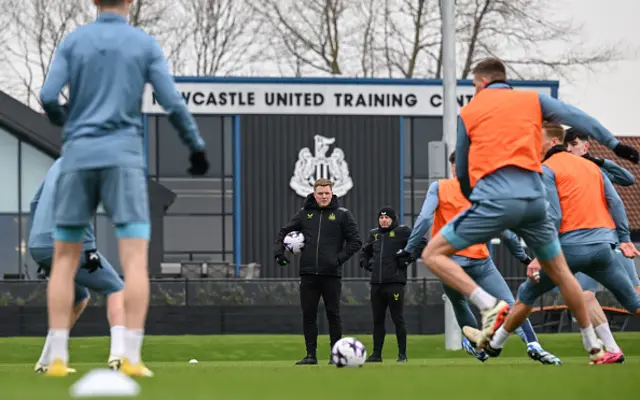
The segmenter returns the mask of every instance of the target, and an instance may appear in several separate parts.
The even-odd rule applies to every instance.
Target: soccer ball
[[[367,355],[366,349],[362,342],[352,337],[341,338],[333,347],[332,352],[332,359],[338,368],[349,367],[361,367],[364,365]]]
[[[284,246],[286,250],[293,254],[299,254],[305,246],[304,240],[305,240],[304,236],[301,232],[297,231],[293,231],[288,233],[284,239]]]

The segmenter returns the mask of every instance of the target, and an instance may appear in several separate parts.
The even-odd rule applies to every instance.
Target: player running
[[[580,128],[614,151],[619,156],[637,163],[639,158],[638,150],[621,143],[595,119],[575,108],[549,96],[532,91],[513,90],[506,82],[506,68],[500,60],[489,58],[477,64],[473,71],[476,94],[473,100],[461,109],[458,121],[458,135],[456,149],[456,172],[462,192],[472,203],[471,207],[444,226],[432,239],[423,253],[424,263],[450,287],[468,298],[482,311],[482,327],[479,347],[489,342],[508,314],[510,307],[504,300],[498,300],[477,285],[450,256],[474,244],[485,243],[507,228],[524,239],[536,258],[558,286],[569,308],[576,317],[584,339],[584,345],[592,360],[601,359],[604,355],[589,319],[579,284],[569,269],[560,247],[557,233],[547,216],[546,203],[541,175],[541,132],[543,119]]]
[[[75,277],[74,298],[74,304],[69,329],[71,329],[86,307],[90,299],[88,288],[104,295],[107,300],[107,315],[111,331],[111,344],[108,362],[109,368],[116,370],[120,367],[124,353],[125,331],[124,299],[123,295],[124,283],[108,260],[97,251],[94,228],[92,223],[85,231],[79,269]],[[54,226],[53,217],[54,211],[53,200],[55,185],[60,173],[60,165],[61,159],[57,159],[47,173],[44,181],[40,184],[30,205],[31,226],[28,243],[28,249],[31,256],[45,275],[49,277],[54,251],[54,241],[53,236]],[[40,357],[34,368],[36,373],[46,373],[51,362],[49,355],[51,342],[48,335]],[[67,368],[68,373],[75,373],[75,369]],[[151,371],[145,370],[146,375],[151,375]]]
[[[594,163],[568,152],[563,144],[564,131],[560,125],[546,127],[543,132],[543,175],[549,208],[549,218],[559,233],[563,252],[572,271],[585,273],[604,285],[628,311],[640,317],[640,296],[635,291],[628,276],[616,258],[613,249],[619,241],[622,252],[629,257],[638,252],[630,239],[628,229],[626,229],[627,217],[621,200],[607,176]],[[527,318],[536,299],[556,286],[546,271],[539,272],[540,266],[535,259],[528,267],[529,279],[519,287],[518,298],[505,321],[485,348],[489,356],[498,356],[510,333]],[[607,352],[592,360],[591,364],[606,364],[618,362],[623,354]],[[471,341],[481,336],[481,331],[466,326],[462,331]]]
[[[145,322],[149,304],[148,247],[150,232],[149,211],[142,127],[141,103],[146,82],[152,83],[158,101],[168,113],[168,118],[191,152],[189,174],[204,175],[209,167],[198,128],[176,88],[161,48],[151,36],[128,24],[127,20],[132,0],[93,0],[100,11],[96,21],[80,27],[68,35],[60,42],[40,94],[40,100],[49,119],[56,125],[63,126],[63,156],[54,197],[55,244],[52,271],[48,286],[49,335],[51,364],[46,374],[50,376],[67,376],[69,326],[73,301],[73,282],[80,262],[84,234],[100,203],[115,226],[125,279],[124,297],[125,311],[125,350],[121,371],[130,376],[147,376],[141,356]],[[60,106],[58,99],[62,89],[69,84],[69,100],[66,106]]]
[[[599,287],[598,282],[583,273],[577,273],[576,277],[582,288],[585,301],[589,310],[590,318],[598,337],[603,343],[606,350],[617,358],[613,361],[620,363],[624,362],[624,356],[613,336],[605,313],[595,295]],[[614,185],[629,186],[635,184],[635,178],[629,171],[610,160],[594,157],[589,154],[590,143],[588,135],[582,133],[571,127],[565,133],[564,142],[568,151],[575,155],[583,157],[595,163]],[[618,261],[625,269],[636,291],[640,295],[640,282],[633,258],[626,257],[619,248],[619,244],[617,242],[615,252]],[[628,226],[619,227],[628,233]],[[550,124],[547,128],[554,129]],[[555,127],[556,130],[563,127]]]
[[[415,222],[411,235],[403,253],[398,253],[399,258],[406,254],[414,254],[421,240],[430,228],[432,238],[448,222],[471,205],[467,199],[462,195],[457,178],[453,177],[449,179],[443,179],[433,182],[429,188],[420,213]],[[494,297],[504,300],[511,306],[514,302],[514,297],[509,287],[493,262],[486,244],[475,244],[456,253],[452,257],[476,283]],[[527,353],[530,358],[545,364],[562,364],[558,358],[541,347],[529,319],[515,331],[527,346]],[[457,321],[461,329],[465,326],[477,327],[477,322],[465,297],[453,289],[443,284],[444,291],[452,303]],[[532,261],[520,244],[519,238],[511,231],[505,230],[501,234],[505,244],[511,253],[523,264],[527,265]],[[478,350],[467,338],[463,336],[462,345],[466,352],[484,363],[489,357],[484,350]],[[454,177],[455,175],[455,153],[451,153],[449,159]]]

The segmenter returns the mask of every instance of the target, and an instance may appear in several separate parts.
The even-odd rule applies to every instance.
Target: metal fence
[[[274,306],[299,305],[299,279],[265,279],[244,280],[240,279],[152,279],[150,306]],[[46,281],[0,281],[0,307],[39,307],[46,306]],[[405,305],[410,306],[443,304],[443,291],[441,283],[435,278],[409,279],[405,289]],[[369,280],[354,278],[344,278],[342,288],[342,305],[369,305],[370,295]],[[538,301],[537,306],[564,305],[563,299],[559,293],[549,292]],[[607,290],[600,290],[597,296],[603,306],[622,308],[613,296]],[[515,296],[518,288],[525,278],[506,278]],[[91,306],[105,306],[105,297],[92,292]]]

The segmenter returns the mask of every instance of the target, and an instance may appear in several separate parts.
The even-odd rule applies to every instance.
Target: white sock
[[[68,348],[69,330],[59,329],[50,329],[48,336],[48,340],[50,341],[49,354],[49,360],[52,362],[58,358],[62,360],[65,364],[68,363]]]
[[[502,325],[494,334],[492,339],[490,342],[490,346],[495,349],[499,349],[503,348],[507,340],[511,333],[507,332]]]
[[[484,290],[479,287],[473,291],[469,297],[469,300],[474,304],[482,311],[486,310],[492,307],[497,303],[497,299],[489,294]]]
[[[580,330],[582,336],[584,348],[589,352],[594,349],[600,348],[601,347],[599,343],[594,329],[591,324],[586,328]]]
[[[604,324],[595,327],[595,331],[603,343],[607,351],[615,353],[619,352],[620,350],[610,330],[609,324],[605,322]]]
[[[141,359],[141,351],[144,335],[144,329],[127,329],[125,335],[125,354],[127,358],[131,364],[136,364],[140,363]]]
[[[50,337],[50,333],[48,333],[46,337],[45,343],[39,360],[38,359],[38,363],[44,365],[48,365],[50,364],[49,355],[51,343]]]
[[[110,331],[111,335],[111,339],[110,356],[119,357],[124,357],[125,353],[125,338],[126,328],[123,326],[113,326]]]

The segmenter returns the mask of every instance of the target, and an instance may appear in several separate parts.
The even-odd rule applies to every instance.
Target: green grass
[[[139,398],[189,400],[230,399],[332,399],[420,399],[540,400],[548,396],[559,399],[604,399],[608,397],[636,398],[640,385],[640,333],[619,333],[616,337],[628,360],[624,365],[589,366],[578,334],[539,335],[543,346],[563,359],[564,366],[543,366],[527,358],[524,346],[517,337],[510,338],[502,356],[482,364],[462,351],[446,351],[443,336],[410,336],[408,347],[409,364],[395,364],[395,337],[387,335],[383,364],[369,365],[359,369],[339,369],[328,365],[329,350],[327,337],[320,337],[320,365],[299,367],[292,365],[305,354],[301,336],[244,335],[240,336],[152,336],[146,338],[143,353],[147,365],[157,375],[149,379],[139,379],[142,389]],[[0,338],[0,399],[68,399],[69,386],[92,368],[105,368],[109,342],[108,338],[72,338],[70,345],[71,364],[79,373],[62,379],[50,378],[34,374],[31,369],[40,354],[43,338]],[[371,349],[370,335],[356,335]],[[200,360],[198,365],[187,364],[192,357]]]

